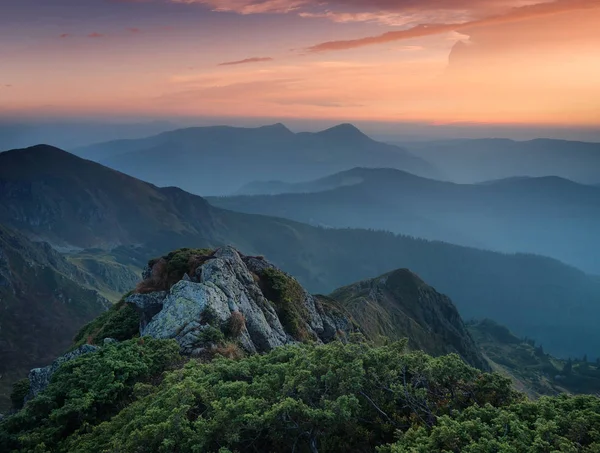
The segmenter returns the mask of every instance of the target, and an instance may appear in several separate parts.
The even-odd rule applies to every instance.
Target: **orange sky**
[[[100,115],[247,116],[290,118],[323,118],[349,120],[548,124],[600,126],[600,0],[527,1],[467,0],[338,0],[326,2],[307,0],[160,0],[151,1],[65,0],[43,0],[20,0],[0,17],[0,113],[66,115],[95,113]]]

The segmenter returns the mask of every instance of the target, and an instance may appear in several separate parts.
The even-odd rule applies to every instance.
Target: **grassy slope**
[[[78,283],[80,275],[77,270],[46,244],[34,243],[19,234],[0,226],[0,309],[3,313],[0,317],[0,391],[0,411],[6,409],[9,403],[8,398],[12,383],[26,375],[30,368],[47,365],[66,349],[80,326],[96,316],[105,309],[107,302],[95,292]]]

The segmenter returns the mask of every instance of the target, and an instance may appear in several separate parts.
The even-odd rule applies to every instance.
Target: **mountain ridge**
[[[392,269],[410,268],[442,293],[450,296],[465,319],[488,317],[502,322],[521,335],[535,336],[555,355],[580,354],[585,351],[592,357],[600,343],[592,320],[598,317],[594,302],[600,296],[600,280],[554,260],[530,255],[508,255],[385,233],[362,230],[317,228],[281,218],[247,214],[216,208],[201,198],[176,188],[162,189],[64,152],[69,165],[56,164],[54,177],[44,177],[42,168],[31,167],[31,162],[11,158],[19,154],[0,154],[0,188],[10,188],[0,200],[0,222],[38,239],[76,249],[68,258],[80,256],[86,259],[118,264],[140,272],[148,256],[157,256],[181,247],[215,248],[229,243],[248,255],[264,254],[295,277],[312,293],[326,294],[347,284],[384,274]],[[16,182],[12,175],[22,172],[25,176]]]
[[[185,128],[138,140],[127,140],[97,144],[84,148],[74,150],[75,154],[98,162],[160,186],[176,186],[200,195],[220,195],[231,193],[244,184],[276,174],[286,179],[300,180],[315,178],[356,166],[380,166],[384,165],[407,169],[415,173],[427,175],[437,175],[438,171],[431,164],[401,148],[371,139],[354,126],[344,124],[315,133],[311,132],[294,133],[281,124],[255,128],[244,128],[224,126]],[[229,165],[232,160],[236,162],[235,166]],[[219,178],[215,178],[215,173],[219,173]]]

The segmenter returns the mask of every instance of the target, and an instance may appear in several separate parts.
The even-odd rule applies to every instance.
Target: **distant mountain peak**
[[[318,133],[319,135],[332,137],[344,139],[366,139],[371,140],[369,137],[352,124],[348,123],[343,123],[325,130]]]
[[[262,126],[257,128],[256,130],[270,133],[271,134],[278,135],[284,137],[296,135],[282,123],[274,123],[276,124]]]

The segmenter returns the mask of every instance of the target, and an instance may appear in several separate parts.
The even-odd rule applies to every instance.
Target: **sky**
[[[0,0],[0,115],[12,118],[77,118],[89,116],[107,119],[124,117],[147,118],[208,117],[304,119],[418,123],[433,125],[470,124],[589,128],[600,128],[600,0],[124,0]]]

